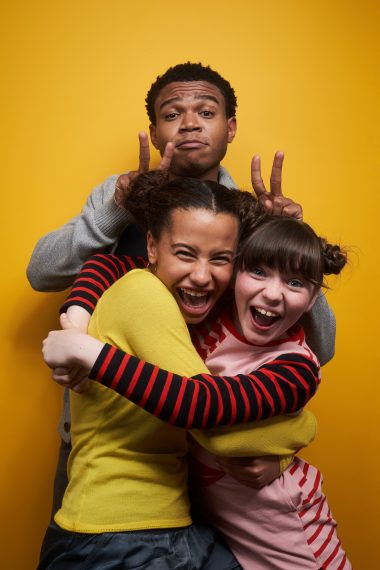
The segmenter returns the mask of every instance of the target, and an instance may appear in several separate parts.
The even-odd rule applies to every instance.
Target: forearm
[[[97,252],[106,250],[114,245],[130,219],[129,214],[116,206],[113,199],[113,195],[117,176],[113,176],[96,188],[88,199],[81,213],[62,227],[46,235],[39,240],[32,254],[27,270],[27,276],[33,288],[42,291],[55,291],[62,290],[71,285],[84,262],[92,255]]]
[[[327,302],[325,297],[322,293],[317,299],[311,311],[305,313],[301,320],[302,325],[304,329],[306,338],[308,344],[319,360],[321,365],[325,364],[334,357],[335,347],[336,323],[334,314]]]
[[[197,430],[192,430],[191,434],[201,446],[214,455],[230,457],[243,457],[273,455],[282,457],[294,454],[300,449],[307,446],[314,440],[316,433],[316,417],[310,412],[305,410],[295,416],[280,416],[254,423],[228,427],[221,427],[214,429],[201,431]]]
[[[205,429],[225,425],[232,425],[265,419],[274,416],[293,412],[303,407],[314,394],[319,383],[319,369],[311,359],[295,354],[285,354],[253,371],[247,375],[243,374],[232,377],[203,374],[187,377],[172,373],[130,355],[106,343],[89,376],[114,390],[162,420],[180,427]]]

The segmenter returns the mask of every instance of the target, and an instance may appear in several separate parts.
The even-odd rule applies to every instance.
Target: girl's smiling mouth
[[[261,308],[262,307],[251,306],[250,309],[253,319],[256,324],[261,327],[269,327],[273,325],[275,321],[277,321],[281,316],[268,310]]]
[[[205,308],[209,303],[211,299],[211,291],[203,291],[181,287],[178,290],[180,298],[183,304],[191,309],[196,309]]]

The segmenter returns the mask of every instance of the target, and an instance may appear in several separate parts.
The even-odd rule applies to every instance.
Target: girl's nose
[[[197,263],[193,268],[192,272],[190,277],[193,283],[198,286],[203,287],[207,286],[211,280],[211,273],[208,264],[202,263]]]
[[[268,301],[273,303],[281,301],[283,294],[283,290],[281,282],[277,280],[269,280],[266,284],[263,290],[263,295]]]

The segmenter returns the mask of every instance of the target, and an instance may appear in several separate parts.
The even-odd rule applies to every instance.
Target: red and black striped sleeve
[[[188,378],[164,370],[130,355],[106,343],[88,376],[92,379],[100,382],[162,420],[179,427],[204,429],[224,425],[232,425],[269,418],[273,416],[294,412],[302,408],[315,393],[319,383],[319,368],[314,361],[306,356],[294,353],[285,354],[261,366],[249,374],[239,374],[235,376],[217,376],[209,374],[201,374]]]
[[[124,275],[133,269],[138,268],[143,268],[147,266],[147,260],[142,257],[134,258],[125,255],[107,254],[96,254],[89,259],[82,267],[74,283],[69,295],[60,310],[61,313],[65,312],[70,306],[75,305],[80,306],[92,314],[99,299],[106,290],[115,282]]]

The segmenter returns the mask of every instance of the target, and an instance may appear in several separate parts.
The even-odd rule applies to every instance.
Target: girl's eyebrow
[[[171,243],[171,248],[179,247],[183,247],[192,250],[194,252],[198,251],[192,246],[188,244],[180,242],[176,242],[172,244]]]
[[[195,255],[198,251],[198,250],[192,246],[188,244],[180,242],[176,242],[176,243],[171,244],[171,248],[182,247],[192,251]],[[214,255],[218,254],[218,255],[222,254],[227,254],[234,255],[234,250],[230,249],[225,249],[223,250],[218,250],[212,251],[211,250],[210,255]]]

